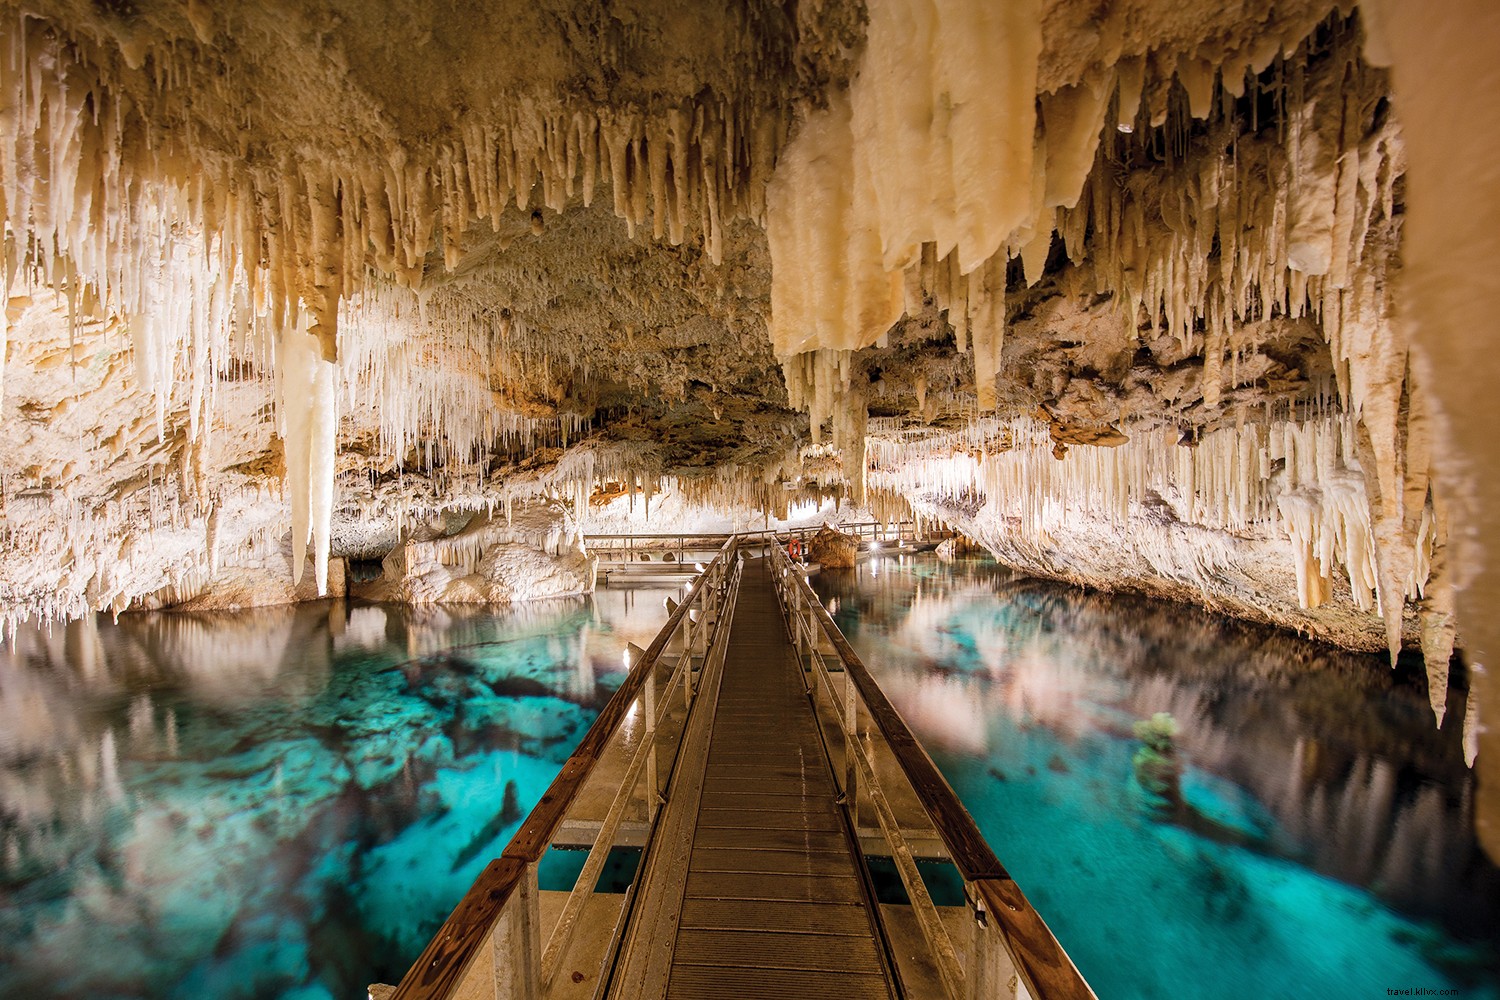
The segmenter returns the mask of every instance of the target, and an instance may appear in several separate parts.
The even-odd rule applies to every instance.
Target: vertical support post
[[[817,635],[810,611],[806,616],[806,637],[808,658],[806,662],[807,684],[815,705],[819,686],[817,664],[815,659],[817,655]]]
[[[846,669],[844,673],[845,682],[844,703],[845,755],[845,769],[844,782],[846,806],[857,838],[859,820],[858,797],[858,767],[856,755],[858,751],[858,711],[857,694],[852,674]]]
[[[994,924],[994,917],[981,911],[975,913],[976,918],[972,925],[973,933],[966,985],[967,1000],[988,1000],[993,997],[1002,1000],[1030,1000],[1029,992],[1021,981],[1007,948],[1001,939],[1001,931]],[[971,899],[980,898],[971,884],[965,887]]]
[[[809,660],[808,665],[810,673],[817,675],[819,665],[824,665],[819,653],[822,637],[822,630],[811,604],[809,603],[807,613],[808,645]]]
[[[540,992],[542,942],[540,932],[539,898],[536,862],[528,862],[516,893],[505,906],[491,933],[494,995],[495,1000],[538,1000]]]
[[[653,663],[646,676],[643,697],[643,705],[645,717],[644,739],[650,744],[646,761],[645,792],[647,823],[654,823],[658,806],[658,768],[656,738],[656,665]]]

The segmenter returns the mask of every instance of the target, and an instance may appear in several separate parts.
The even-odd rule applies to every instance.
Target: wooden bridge
[[[983,839],[971,818],[779,545],[748,559],[755,546],[730,536],[646,650],[631,647],[630,673],[505,850],[481,875],[397,987],[371,986],[372,1000],[510,1000],[697,997],[850,998],[1091,998],[1095,996]],[[572,891],[539,892],[537,867],[548,851],[588,851]],[[936,902],[919,862],[948,866],[962,895]],[[639,857],[627,885],[601,880],[609,861]],[[899,875],[880,902],[872,861]]]

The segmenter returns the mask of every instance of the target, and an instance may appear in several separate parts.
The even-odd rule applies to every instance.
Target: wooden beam
[[[518,895],[527,873],[527,863],[517,859],[503,857],[490,862],[413,964],[396,989],[391,1000],[444,1000],[452,995],[473,965],[476,957],[487,952],[491,933],[507,904]]]

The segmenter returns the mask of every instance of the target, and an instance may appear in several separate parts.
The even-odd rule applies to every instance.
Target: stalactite
[[[1237,377],[1236,328],[1275,316],[1317,318],[1331,347],[1343,407],[1356,418],[1359,461],[1351,478],[1332,475],[1312,498],[1287,493],[1280,502],[1301,552],[1302,600],[1311,607],[1326,598],[1334,550],[1347,551],[1356,604],[1381,608],[1394,658],[1428,494],[1429,436],[1425,411],[1408,370],[1406,340],[1390,322],[1388,274],[1400,232],[1391,189],[1404,167],[1394,124],[1379,113],[1385,81],[1360,60],[1357,29],[1335,17],[1317,53],[1300,39],[1273,45],[1174,61],[1187,103],[1165,101],[1166,80],[1151,79],[1145,61],[1125,60],[1115,73],[1041,95],[1038,128],[1021,75],[1008,81],[1026,92],[1027,111],[1005,117],[1013,90],[991,79],[994,107],[982,127],[994,156],[977,155],[962,110],[934,111],[932,92],[958,99],[943,81],[988,79],[994,68],[966,61],[969,48],[936,45],[948,25],[976,26],[970,3],[955,0],[938,4],[874,3],[864,67],[851,90],[848,126],[841,106],[808,119],[788,150],[789,182],[847,193],[837,216],[806,198],[772,198],[767,217],[772,240],[774,345],[788,373],[798,368],[792,355],[863,348],[890,326],[883,289],[896,269],[909,269],[900,298],[907,311],[929,296],[946,315],[960,353],[973,349],[978,408],[991,409],[1002,350],[1006,259],[1019,255],[1028,284],[1039,279],[1056,229],[1072,261],[1088,260],[1097,293],[1109,294],[1130,329],[1141,321],[1203,356],[1203,406],[1217,408]],[[1233,98],[1245,92],[1246,74],[1275,70],[1280,136],[1241,119]],[[990,39],[990,51],[1012,51],[1011,72],[1031,64],[1024,24],[1017,20],[1014,34]],[[866,313],[828,307],[818,288],[867,288],[860,301],[882,305]],[[815,393],[792,392],[794,405],[810,405],[815,427],[838,406]],[[980,190],[990,201],[959,227],[956,208]],[[1149,126],[1136,131],[1141,95],[1153,96]],[[1018,154],[1014,129],[1024,120],[1026,153]],[[1115,93],[1116,129],[1104,128]],[[1372,543],[1351,525],[1372,523]]]
[[[1233,535],[1259,525],[1284,532],[1301,607],[1313,609],[1332,597],[1334,573],[1344,573],[1354,605],[1372,611],[1377,580],[1374,542],[1362,477],[1352,451],[1353,422],[1347,416],[1331,415],[1298,420],[1286,418],[1211,431],[1192,448],[1179,447],[1175,430],[1130,428],[1128,442],[1117,447],[1076,447],[1057,462],[1048,425],[1026,418],[1015,420],[977,419],[958,431],[901,430],[875,425],[867,446],[870,488],[964,504],[980,497],[996,517],[1014,520],[1014,531],[1041,544],[1075,517],[1099,518],[1121,527],[1154,496],[1167,500],[1182,520]]]
[[[1478,756],[1480,731],[1482,726],[1479,716],[1479,707],[1475,680],[1471,677],[1470,687],[1466,698],[1462,742],[1465,761],[1469,767],[1473,767]]]
[[[665,108],[603,107],[558,97],[507,96],[458,120],[450,136],[410,148],[371,138],[359,158],[282,155],[260,164],[187,135],[163,133],[151,103],[187,77],[191,54],[141,36],[124,60],[127,70],[151,64],[157,74],[156,98],[127,92],[106,42],[66,37],[45,17],[19,17],[0,36],[0,214],[16,250],[5,261],[6,290],[18,271],[66,294],[72,317],[82,308],[124,316],[133,341],[137,380],[152,400],[157,440],[173,438],[177,387],[185,384],[187,437],[212,432],[217,372],[231,361],[228,343],[248,344],[274,377],[311,393],[280,396],[282,420],[309,447],[316,474],[293,490],[295,538],[312,538],[320,580],[327,560],[326,508],[330,507],[335,380],[342,396],[378,396],[383,444],[401,457],[418,442],[467,456],[494,438],[547,436],[547,423],[495,411],[486,389],[436,377],[392,384],[423,367],[399,356],[398,331],[378,302],[393,297],[387,281],[417,292],[434,250],[448,270],[461,266],[467,231],[476,218],[499,228],[508,205],[526,209],[538,187],[544,207],[561,212],[576,194],[588,204],[603,171],[611,182],[616,213],[633,229],[650,216],[675,244],[698,232],[712,261],[722,260],[726,227],[764,212],[763,186],[783,140],[784,123],[762,91],[727,97],[710,93]],[[305,367],[299,348],[277,333],[298,324],[315,339],[322,365],[311,377],[277,370],[290,352]],[[458,311],[450,301],[439,320],[457,324],[459,342],[490,318]],[[566,436],[578,429],[578,419],[564,414],[551,424]],[[0,320],[0,366],[12,332]],[[331,364],[347,354],[355,360],[335,378]],[[192,25],[200,37],[211,23],[200,10]],[[307,513],[296,497],[309,489]]]

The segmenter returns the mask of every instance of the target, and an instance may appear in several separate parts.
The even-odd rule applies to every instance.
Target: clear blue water
[[[273,998],[354,1000],[369,981],[395,982],[482,867],[513,833],[619,680],[625,643],[647,644],[664,616],[659,592],[602,592],[594,598],[492,613],[309,605],[224,615],[135,615],[25,633],[0,654],[0,998]],[[1458,754],[1459,698],[1442,733],[1433,730],[1419,673],[1183,608],[1013,579],[989,563],[890,558],[815,580],[845,629],[1101,997],[1370,997],[1401,988],[1458,988],[1464,998],[1500,997],[1494,944],[1500,919],[1500,873],[1479,854],[1470,832],[1472,781]],[[1141,746],[1131,725],[1161,710],[1177,719],[1184,811],[1164,816],[1138,787],[1132,761]]]
[[[944,565],[931,556],[885,557],[849,571],[823,572],[813,583],[874,674],[931,753],[1001,858],[1103,1000],[1177,996],[1225,998],[1370,998],[1405,989],[1456,989],[1462,998],[1500,998],[1500,873],[1478,850],[1471,831],[1473,782],[1460,757],[1461,695],[1452,700],[1443,731],[1434,729],[1418,661],[1392,671],[1382,657],[1352,655],[1182,606],[1099,594],[1013,577],[986,560]],[[1175,718],[1182,806],[1167,811],[1142,790],[1133,761],[1143,746],[1132,726],[1159,711]]]
[[[487,861],[501,850],[621,679],[625,643],[647,644],[664,617],[660,593],[628,591],[504,611],[409,610],[324,603],[220,615],[130,615],[23,633],[0,656],[0,996],[10,1000],[164,998],[355,1000],[369,982],[396,982]]]

